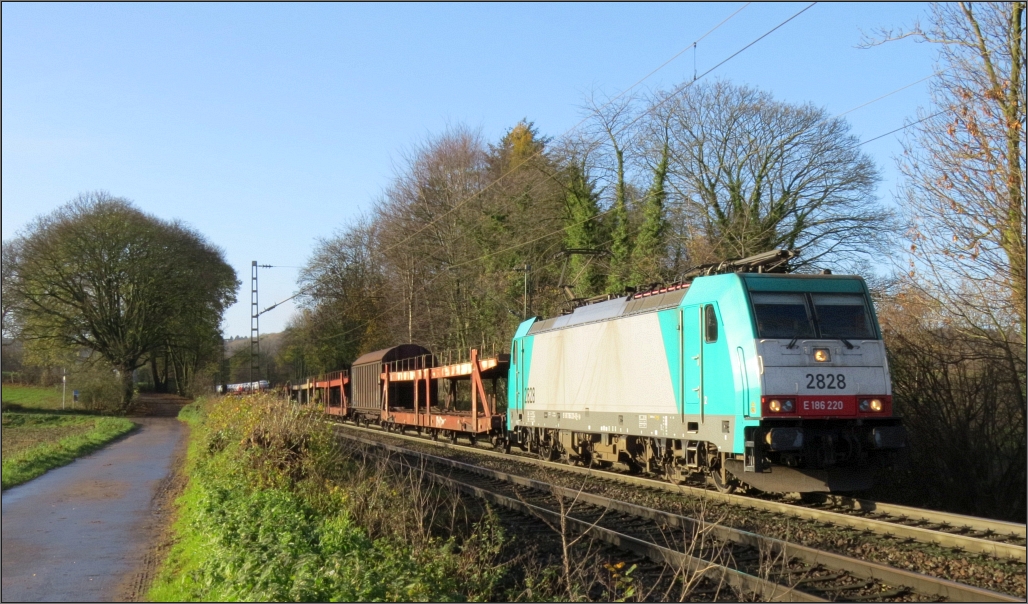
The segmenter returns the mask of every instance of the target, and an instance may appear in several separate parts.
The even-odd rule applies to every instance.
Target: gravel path
[[[137,576],[160,529],[154,521],[154,504],[181,453],[187,428],[173,417],[135,417],[140,429],[94,453],[2,493],[2,601],[110,601],[141,596],[128,585]]]

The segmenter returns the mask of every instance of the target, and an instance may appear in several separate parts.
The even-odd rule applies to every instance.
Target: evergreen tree
[[[643,202],[643,219],[632,255],[631,281],[636,284],[646,284],[662,281],[664,277],[662,268],[663,260],[666,255],[666,245],[667,221],[664,208],[666,197],[665,185],[668,169],[668,145],[664,144],[659,161],[653,169],[653,182]]]
[[[585,166],[578,162],[572,162],[567,169],[567,185],[565,197],[566,209],[566,226],[564,232],[565,249],[598,249],[602,240],[601,231],[602,227],[597,218],[600,214],[599,197],[592,182],[588,178]],[[596,260],[594,256],[575,254],[569,258],[565,283],[571,286],[577,297],[588,297],[599,293],[602,287],[602,277],[596,267]]]

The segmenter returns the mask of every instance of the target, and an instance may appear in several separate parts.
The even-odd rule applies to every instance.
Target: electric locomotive
[[[568,314],[546,319],[536,317],[521,323],[513,339],[508,384],[508,436],[510,442],[549,458],[602,466],[619,463],[681,481],[701,472],[720,490],[729,491],[741,483],[760,490],[776,492],[846,492],[870,488],[875,468],[889,464],[906,443],[905,429],[892,411],[891,384],[883,341],[867,286],[858,275],[804,275],[779,272],[794,252],[780,250],[738,261],[702,268],[681,284],[580,305]]]

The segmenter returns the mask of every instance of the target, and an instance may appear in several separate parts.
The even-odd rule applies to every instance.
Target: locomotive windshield
[[[752,298],[757,324],[759,338],[778,338],[813,337],[815,332],[804,294],[792,293],[753,293]]]
[[[874,338],[874,333],[871,327],[863,296],[851,294],[814,294],[811,296],[821,337],[826,338],[865,339]]]
[[[857,294],[755,293],[751,295],[757,326],[758,337],[771,339],[819,337],[829,339],[871,339],[875,338],[864,296]]]

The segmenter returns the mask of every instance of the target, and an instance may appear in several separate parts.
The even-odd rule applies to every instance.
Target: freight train
[[[255,392],[268,390],[270,387],[270,382],[267,380],[259,380],[259,381],[231,384],[221,384],[217,385],[215,390],[217,394],[235,394],[240,395]]]
[[[445,364],[421,346],[404,345],[359,357],[351,369],[289,387],[299,401],[322,400],[331,415],[400,430],[410,429],[436,437],[487,439],[500,448],[518,447],[548,459],[604,467],[617,464],[679,482],[700,474],[722,492],[741,485],[768,492],[851,492],[870,488],[876,469],[890,464],[906,445],[905,428],[893,413],[889,370],[879,327],[866,283],[857,275],[804,275],[781,272],[793,252],[779,250],[751,258],[697,268],[679,284],[580,302],[563,315],[549,318],[534,317],[520,324],[507,353],[481,359],[474,349],[466,362]],[[498,411],[497,379],[506,381],[506,412]],[[457,405],[458,386],[465,381],[471,405]]]

